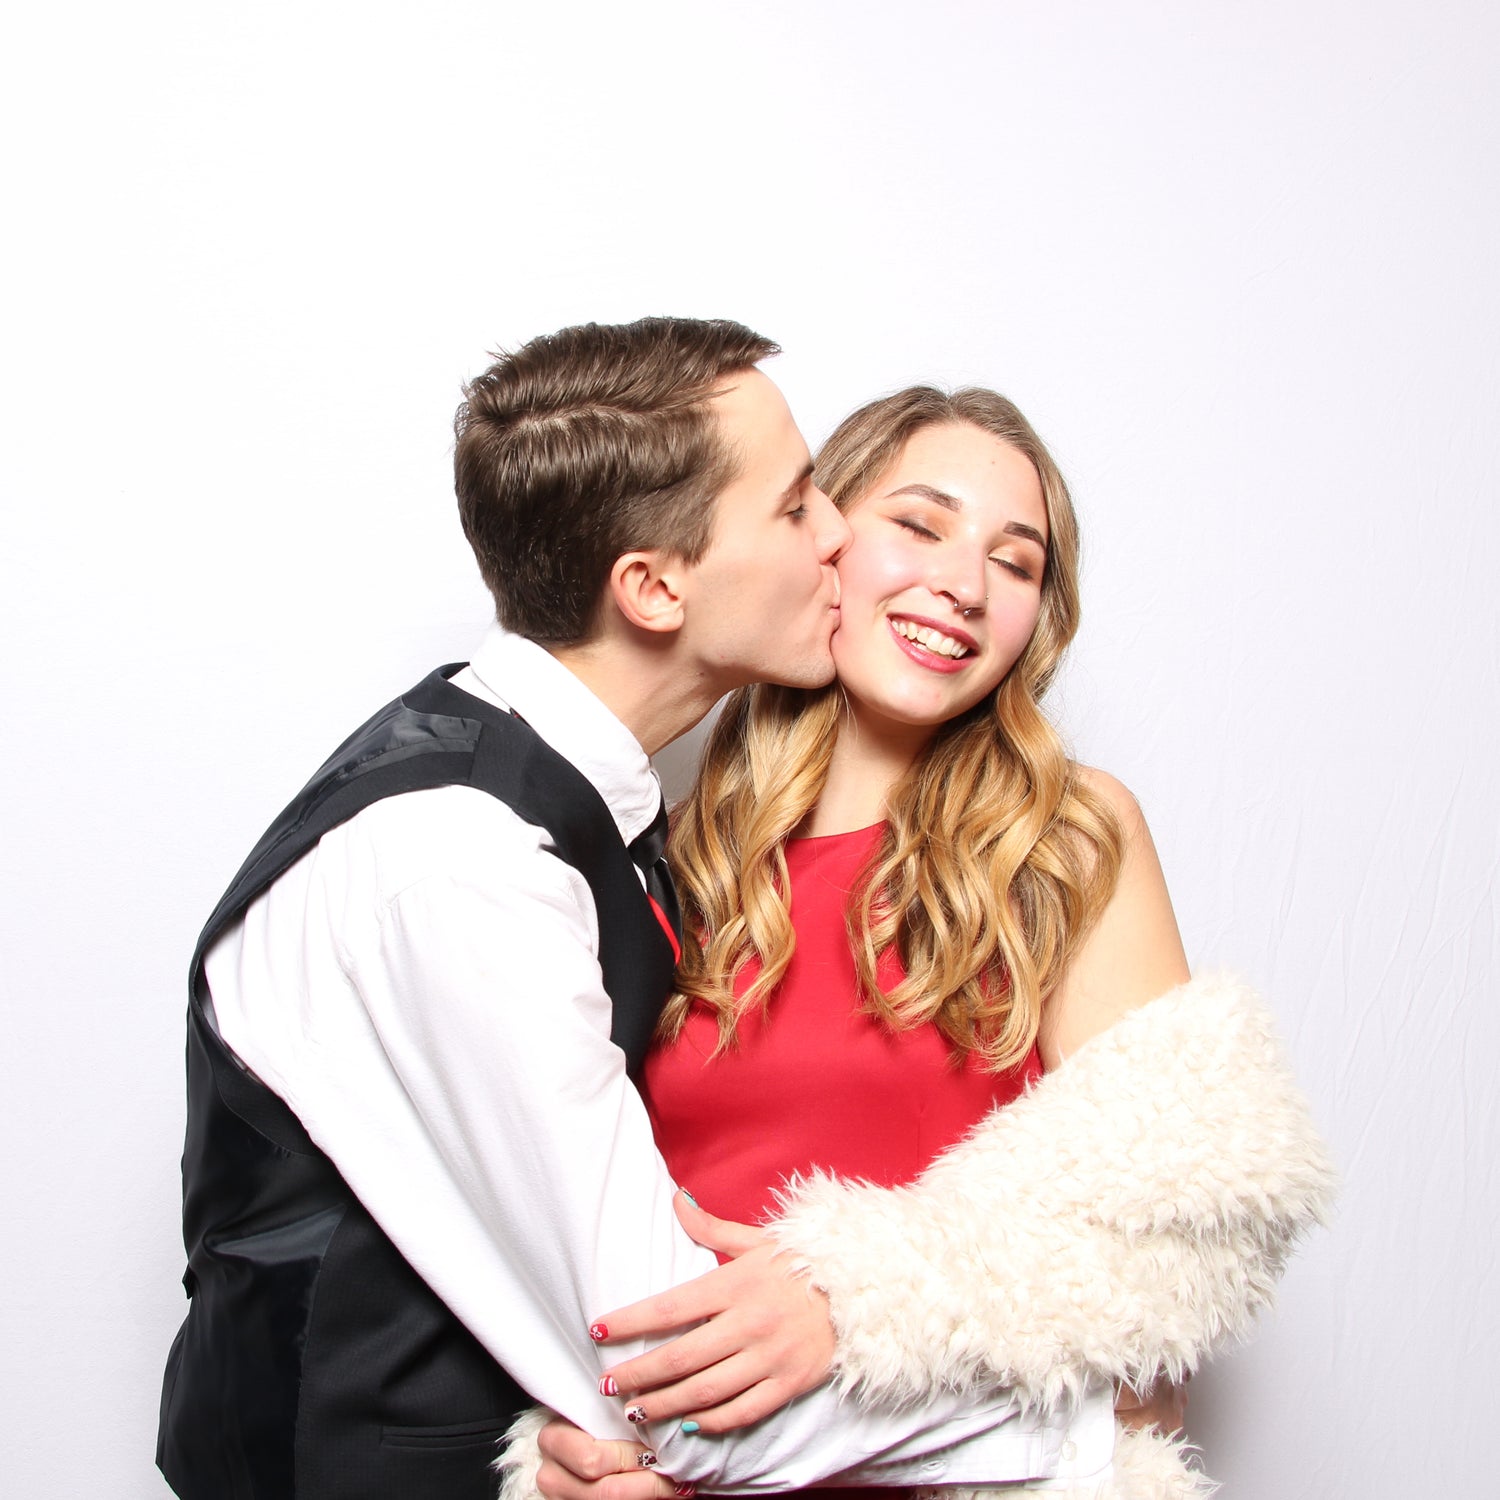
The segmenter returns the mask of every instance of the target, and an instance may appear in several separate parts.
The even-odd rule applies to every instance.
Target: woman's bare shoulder
[[[1074,761],[1072,769],[1075,783],[1090,792],[1113,812],[1129,836],[1146,830],[1145,820],[1138,800],[1129,788],[1114,775],[1100,768]]]
[[[1048,1068],[1127,1012],[1187,978],[1187,964],[1159,859],[1138,800],[1120,780],[1097,768],[1077,765],[1076,781],[1095,795],[1116,816],[1123,833],[1122,860],[1114,892],[1104,910],[1074,954],[1061,981],[1044,1004],[1040,1042]]]

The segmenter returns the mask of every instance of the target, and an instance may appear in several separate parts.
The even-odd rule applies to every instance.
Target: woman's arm
[[[835,1365],[842,1385],[872,1400],[907,1400],[933,1387],[978,1389],[995,1380],[1048,1407],[1092,1377],[1139,1385],[1163,1374],[1180,1381],[1215,1347],[1244,1335],[1273,1290],[1297,1238],[1326,1215],[1334,1186],[1330,1164],[1277,1042],[1271,1018],[1246,986],[1207,976],[1138,1007],[1073,1053],[1024,1098],[996,1114],[909,1187],[878,1198],[869,1189],[824,1178],[795,1184],[773,1233],[828,1296],[839,1343]]]
[[[732,1372],[746,1362],[736,1343],[744,1335],[738,1323],[771,1331],[816,1355],[772,1377],[793,1394],[826,1376],[833,1339],[820,1318],[827,1304],[797,1309],[784,1302],[759,1317],[759,1293],[745,1278],[778,1248],[767,1236],[754,1236],[734,1245],[725,1239],[727,1225],[679,1209],[679,1216],[698,1242],[738,1255],[760,1238],[762,1243],[743,1265],[726,1266],[684,1286],[603,1317],[611,1336],[630,1337],[649,1331],[659,1335],[703,1317],[711,1320],[660,1349],[610,1368],[622,1396],[637,1398],[652,1419],[690,1414],[711,1431],[737,1426],[743,1399],[725,1399]],[[1044,1004],[1038,1044],[1047,1071],[1126,1013],[1188,979],[1188,966],[1155,847],[1137,802],[1118,779],[1089,767],[1079,773],[1117,816],[1125,838],[1116,890],[1072,960],[1062,981]]]
[[[1048,1405],[1090,1377],[1148,1383],[1164,1372],[1178,1379],[1214,1345],[1245,1331],[1271,1292],[1296,1238],[1327,1213],[1332,1171],[1276,1040],[1271,1018],[1246,987],[1209,977],[1182,986],[1186,965],[1158,860],[1139,811],[1119,783],[1094,771],[1089,777],[1119,813],[1127,835],[1119,887],[1047,1005],[1041,1042],[1051,1072],[1028,1095],[996,1112],[909,1188],[883,1190],[819,1176],[790,1185],[771,1234],[830,1300],[841,1384],[872,1398],[910,1400],[935,1387],[1015,1385],[1030,1399]],[[650,1391],[653,1417],[706,1405],[713,1381],[692,1373],[700,1359],[723,1358],[701,1331],[614,1369],[622,1392]],[[606,1319],[621,1334],[661,1327],[659,1306],[651,1300]],[[711,1298],[717,1271],[672,1295],[676,1323]]]

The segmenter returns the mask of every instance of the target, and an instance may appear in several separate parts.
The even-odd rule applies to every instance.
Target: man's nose
[[[808,502],[815,507],[814,511],[820,560],[826,563],[835,562],[852,541],[852,532],[847,520],[823,491],[813,485]]]

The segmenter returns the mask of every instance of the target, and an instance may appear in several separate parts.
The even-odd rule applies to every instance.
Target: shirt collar
[[[455,685],[499,707],[513,709],[554,749],[574,765],[601,794],[627,844],[643,832],[658,814],[662,792],[650,762],[635,736],[576,676],[539,645],[494,625],[489,628],[467,668],[454,679]]]

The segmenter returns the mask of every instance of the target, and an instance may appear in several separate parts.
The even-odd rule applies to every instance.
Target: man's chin
[[[790,669],[784,674],[766,679],[777,685],[810,690],[826,687],[834,680],[836,673],[831,657],[826,662],[803,663],[798,669]]]

